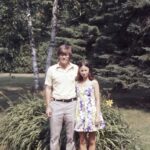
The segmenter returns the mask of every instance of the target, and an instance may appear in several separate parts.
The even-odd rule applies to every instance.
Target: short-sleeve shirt
[[[47,72],[45,80],[45,85],[52,87],[52,97],[56,99],[68,99],[76,97],[76,96],[75,79],[77,75],[78,70],[78,66],[74,64],[70,63],[67,67],[68,68],[64,69],[58,64],[56,64],[52,66],[50,66]]]

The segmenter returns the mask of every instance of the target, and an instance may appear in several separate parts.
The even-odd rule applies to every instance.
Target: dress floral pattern
[[[94,94],[93,82],[91,81],[86,81],[86,82],[85,86],[81,86],[81,84],[77,83],[76,87],[77,95],[77,103],[76,114],[76,118],[75,131],[82,132],[90,132],[97,131],[98,127],[98,126],[95,125],[96,113],[96,102]]]

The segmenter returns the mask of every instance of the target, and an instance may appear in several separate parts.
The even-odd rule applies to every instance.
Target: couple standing
[[[87,61],[81,61],[78,66],[70,62],[72,54],[72,47],[68,45],[61,45],[58,49],[57,53],[58,57],[58,63],[50,67],[47,72],[45,81],[46,89],[45,87],[46,103],[46,113],[50,120],[50,128],[51,132],[50,139],[50,150],[57,150],[58,148],[60,135],[63,123],[64,122],[66,127],[67,141],[66,150],[75,150],[75,146],[73,138],[75,131],[79,133],[80,140],[80,150],[86,150],[88,145],[89,150],[96,150],[96,132],[99,126],[101,121],[99,116],[100,112],[100,97],[99,86],[98,82],[94,78],[92,74],[91,69]]]

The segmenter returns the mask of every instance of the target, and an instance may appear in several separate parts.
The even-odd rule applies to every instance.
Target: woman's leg
[[[80,150],[87,150],[86,141],[86,133],[82,132],[79,133],[80,143]]]
[[[96,132],[91,132],[89,133],[88,142],[88,150],[96,150]]]

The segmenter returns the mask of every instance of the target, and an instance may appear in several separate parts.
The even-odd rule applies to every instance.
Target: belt
[[[76,98],[75,96],[75,98],[67,99],[57,99],[53,98],[54,101],[66,102],[70,102],[78,100]]]

